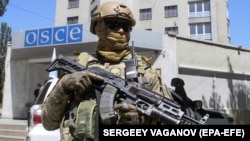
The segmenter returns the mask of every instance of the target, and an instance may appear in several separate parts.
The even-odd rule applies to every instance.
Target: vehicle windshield
[[[42,104],[46,95],[46,93],[48,89],[52,82],[47,82],[41,90],[41,92],[40,92],[38,97],[35,103],[35,105],[40,104]]]

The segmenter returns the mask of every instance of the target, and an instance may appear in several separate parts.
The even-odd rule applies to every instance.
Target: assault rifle
[[[117,114],[113,107],[115,100],[115,93],[121,93],[125,95],[125,97],[131,101],[137,107],[138,111],[145,115],[157,120],[161,123],[168,124],[173,124],[177,125],[181,124],[196,125],[205,125],[210,115],[206,115],[199,121],[186,115],[181,109],[181,106],[174,101],[164,97],[161,95],[151,90],[146,88],[142,85],[135,81],[131,80],[132,81],[127,81],[109,72],[98,67],[91,67],[87,68],[87,67],[81,65],[75,61],[62,55],[58,55],[58,56],[50,65],[46,70],[49,72],[56,70],[63,70],[69,73],[72,73],[78,71],[87,70],[92,73],[102,76],[104,80],[103,82],[92,82],[92,84],[96,90],[100,91],[101,95],[99,107],[100,116],[103,122],[111,124],[117,118]]]

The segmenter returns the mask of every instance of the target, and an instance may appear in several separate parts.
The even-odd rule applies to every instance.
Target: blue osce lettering
[[[83,25],[81,24],[76,24],[78,25],[59,26],[61,27],[46,28],[42,29],[30,30],[25,31],[25,36],[24,47],[44,46],[53,45],[57,45],[61,44],[82,42]]]

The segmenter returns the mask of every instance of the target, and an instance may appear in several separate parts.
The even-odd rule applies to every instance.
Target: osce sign
[[[77,25],[59,26],[61,27],[46,28],[42,29],[30,30],[25,31],[25,36],[24,47],[44,46],[53,45],[57,45],[61,44],[82,42],[83,25],[81,24],[75,24]]]

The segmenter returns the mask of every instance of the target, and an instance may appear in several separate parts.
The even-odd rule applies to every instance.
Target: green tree
[[[12,28],[8,27],[7,23],[3,23],[5,22],[1,23],[0,32],[0,108],[2,104],[3,93],[3,89],[5,77],[5,60],[6,56],[7,48],[8,41],[11,41],[11,29]],[[0,16],[2,17],[6,11],[6,6],[8,5],[9,1],[10,0],[0,0]]]
[[[0,103],[2,103],[3,91],[4,82],[5,78],[5,61],[7,49],[7,45],[10,40],[11,42],[11,29],[12,28],[8,27],[7,23],[3,23],[5,22],[1,23],[0,36]]]
[[[0,0],[0,16],[3,16],[6,10],[6,6],[8,5],[9,1],[10,0]]]

